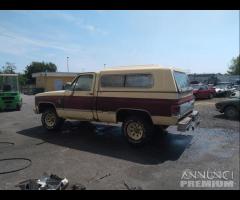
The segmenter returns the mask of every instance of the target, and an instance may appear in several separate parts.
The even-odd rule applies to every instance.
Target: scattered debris
[[[44,173],[42,177],[39,179],[30,179],[22,182],[17,185],[16,186],[16,187],[20,187],[21,190],[62,190],[66,188],[68,184],[68,180],[65,178],[61,178],[56,175],[52,174],[49,176],[48,174]]]
[[[90,178],[88,181],[89,183],[93,181],[95,178],[96,177],[97,177],[99,172],[97,171],[94,177]]]
[[[75,184],[72,186],[72,190],[86,190],[86,187],[84,185],[80,184]]]
[[[139,186],[135,187],[129,186],[124,180],[124,186],[129,190],[141,190],[143,189]]]
[[[38,190],[39,188],[39,184],[37,183],[37,179],[30,179],[25,181],[24,181],[20,183],[17,185],[16,186],[16,187],[20,187],[21,190]]]
[[[97,179],[98,180],[104,179],[105,178],[111,175],[110,173],[107,174]]]

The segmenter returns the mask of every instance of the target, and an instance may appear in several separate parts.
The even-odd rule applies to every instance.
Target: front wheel
[[[49,109],[45,111],[42,115],[41,119],[43,127],[44,127],[48,130],[57,130],[61,127],[64,122],[64,119],[63,119],[59,117],[58,116],[55,110],[53,109]]]
[[[136,147],[144,145],[146,142],[150,140],[153,134],[154,128],[151,122],[148,121],[150,120],[146,120],[146,119],[134,116],[130,116],[132,117],[128,117],[124,122],[122,126],[123,133],[129,143],[130,144]]]

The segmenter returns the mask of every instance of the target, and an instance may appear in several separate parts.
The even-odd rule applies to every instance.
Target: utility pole
[[[69,57],[67,57],[67,69],[69,73],[69,68],[68,61]]]

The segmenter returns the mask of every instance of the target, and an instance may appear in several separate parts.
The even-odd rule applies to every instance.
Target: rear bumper
[[[183,132],[187,131],[191,128],[193,130],[199,125],[200,121],[199,112],[195,110],[194,111],[179,121],[177,125],[177,130]]]

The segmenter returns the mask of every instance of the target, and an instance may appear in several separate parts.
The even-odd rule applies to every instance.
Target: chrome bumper
[[[199,125],[200,121],[199,112],[195,110],[193,112],[178,122],[177,126],[177,130],[182,132],[187,131],[191,128],[193,130]]]

